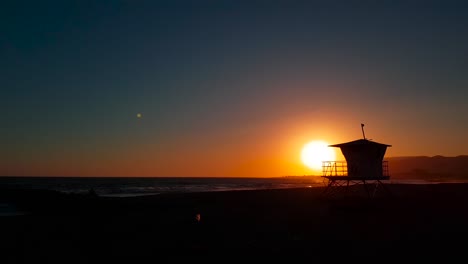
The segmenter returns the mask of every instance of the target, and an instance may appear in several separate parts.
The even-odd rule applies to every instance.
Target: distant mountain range
[[[461,155],[453,157],[437,156],[417,156],[395,157],[386,157],[385,160],[388,160],[389,171],[392,179],[417,179],[434,180],[438,181],[443,180],[468,180],[468,155]]]

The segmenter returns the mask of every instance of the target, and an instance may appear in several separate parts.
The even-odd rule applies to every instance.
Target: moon
[[[140,118],[138,119],[142,118],[142,114],[141,113],[137,113],[137,118]]]

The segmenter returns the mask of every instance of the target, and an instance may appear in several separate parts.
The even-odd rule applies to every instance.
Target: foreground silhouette
[[[129,261],[133,262],[152,261],[165,257],[178,258],[204,255],[204,259],[217,256],[256,256],[264,259],[274,259],[281,255],[293,257],[313,255],[315,259],[325,259],[348,258],[352,256],[397,258],[409,255],[421,259],[437,256],[463,257],[464,243],[456,242],[461,238],[467,238],[468,231],[468,184],[402,185],[388,184],[395,197],[376,196],[372,201],[358,194],[344,199],[320,199],[321,188],[220,192],[176,194],[126,198],[111,198],[41,191],[2,190],[0,202],[14,204],[27,214],[1,218],[2,247],[4,251],[2,263],[59,263],[64,259],[69,263],[87,263],[91,261]]]

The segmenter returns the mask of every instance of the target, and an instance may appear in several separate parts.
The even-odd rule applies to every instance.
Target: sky
[[[390,145],[385,156],[445,155],[452,156],[468,154],[468,73],[468,3],[463,1],[179,1],[13,1],[0,5],[0,107],[2,114],[0,136],[0,176],[197,176],[262,177],[312,174],[301,161],[300,154],[304,144],[313,140],[323,140],[333,145],[362,138],[361,122],[368,139]]]

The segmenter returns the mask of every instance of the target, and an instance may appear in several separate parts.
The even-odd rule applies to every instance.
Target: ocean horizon
[[[197,192],[220,191],[269,189],[299,188],[318,186],[322,184],[322,178],[313,176],[291,176],[264,178],[246,177],[190,177],[185,177],[0,177],[0,187],[5,188],[51,190],[66,193],[75,193],[79,194],[88,193],[91,189],[97,194],[101,196],[115,196],[119,197],[162,194],[165,193],[178,193]]]
[[[325,186],[327,182],[323,178],[316,176],[284,176],[267,178],[253,177],[0,177],[0,187],[3,189],[24,189],[47,190],[56,191],[64,193],[86,194],[93,190],[98,196],[121,197],[125,197],[162,194],[167,193],[178,193],[201,192],[251,190],[272,189],[301,188],[308,188]],[[426,184],[439,182],[434,182],[422,180],[402,180],[391,180],[387,183]]]

